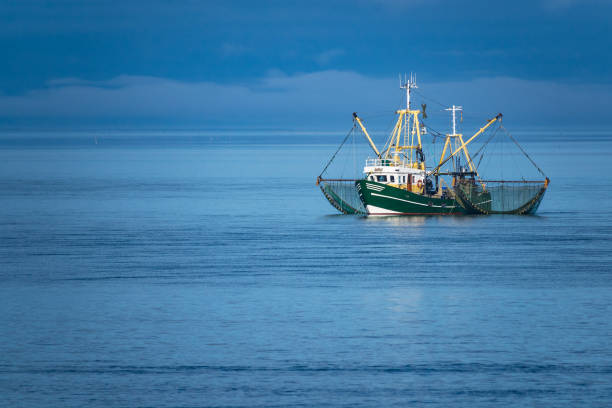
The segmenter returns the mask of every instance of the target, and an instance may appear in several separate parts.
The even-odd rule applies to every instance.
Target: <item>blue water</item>
[[[277,135],[192,132],[4,132],[0,138],[0,406],[157,406],[188,407],[329,406],[337,407],[384,406],[489,407],[493,406],[610,407],[612,398],[612,132],[566,135],[530,132],[519,139],[553,181],[536,216],[393,217],[369,218],[336,215],[313,182],[343,135]]]

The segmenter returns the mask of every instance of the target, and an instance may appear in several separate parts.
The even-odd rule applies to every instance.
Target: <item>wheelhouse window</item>
[[[392,175],[388,176],[390,177],[390,182],[395,182],[395,177]]]
[[[377,181],[380,182],[387,182],[387,176],[385,175],[377,175],[379,176],[375,176],[377,177]]]

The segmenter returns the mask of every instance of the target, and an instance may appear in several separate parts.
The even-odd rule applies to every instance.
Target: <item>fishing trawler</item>
[[[507,134],[545,179],[542,180],[487,180],[479,174],[478,168],[468,150],[468,144],[484,133],[496,123],[501,124],[502,117],[501,113],[490,119],[472,136],[464,141],[463,135],[456,130],[457,112],[461,112],[462,107],[454,105],[445,109],[452,113],[452,133],[446,134],[442,154],[434,167],[427,167],[421,136],[427,133],[427,128],[418,117],[426,118],[426,104],[421,105],[421,110],[411,108],[411,90],[417,88],[415,79],[412,75],[399,84],[406,94],[406,108],[395,111],[398,117],[390,136],[382,149],[378,149],[360,117],[353,112],[353,130],[360,129],[376,157],[366,159],[363,169],[363,178],[355,179],[331,178],[325,177],[325,172],[346,140],[342,144],[318,178],[317,183],[330,203],[341,212],[347,214],[382,215],[489,214],[531,214],[536,212],[550,181],[542,171],[509,133]]]

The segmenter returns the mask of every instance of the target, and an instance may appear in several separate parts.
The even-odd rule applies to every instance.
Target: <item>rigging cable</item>
[[[502,127],[505,132],[527,158],[536,168],[546,179],[547,177],[545,174],[540,168],[533,160],[523,149],[518,143],[506,129],[502,126],[499,127]]]
[[[444,137],[444,134],[434,129],[430,126],[426,124],[425,123],[422,119],[421,122],[427,129],[433,133],[433,136],[434,138],[439,137]]]
[[[488,144],[496,135],[500,128],[499,126],[491,135],[487,140],[478,150],[472,157],[472,162],[483,150],[483,154],[481,157],[479,161],[479,165],[475,167],[478,168],[483,157],[484,157],[484,153],[483,149],[485,149]]]
[[[356,126],[354,122],[353,126],[344,139],[338,148],[329,161],[326,165],[321,173],[317,179],[321,179],[321,177],[335,158],[338,153],[349,137],[354,131]]]
[[[420,92],[415,89],[414,92],[419,95],[423,98],[428,100],[434,103],[439,105],[444,108],[448,108],[448,105],[445,105],[441,103],[436,100],[424,95],[424,94]]]

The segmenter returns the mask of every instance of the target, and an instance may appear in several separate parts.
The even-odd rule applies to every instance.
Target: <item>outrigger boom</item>
[[[466,155],[468,162],[472,171],[475,172],[475,170],[473,167],[471,159],[467,151],[466,146],[477,137],[481,134],[491,125],[497,121],[502,119],[503,116],[502,113],[498,113],[498,115],[494,118],[489,120],[485,126],[484,126],[469,139],[461,144],[452,154],[445,158],[444,157],[446,146],[442,154],[441,160],[439,164],[430,172],[430,175],[435,175],[439,174],[439,169],[460,151],[463,150]]]
[[[380,159],[381,155],[372,139],[371,138],[362,122],[355,111],[353,114],[354,119],[359,125],[367,139],[371,147]]]

